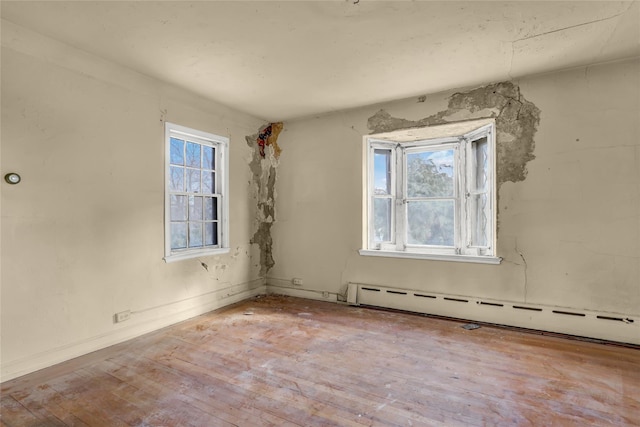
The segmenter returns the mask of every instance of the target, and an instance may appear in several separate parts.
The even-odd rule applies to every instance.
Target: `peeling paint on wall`
[[[282,130],[283,126],[283,122],[275,122],[277,123],[272,123],[260,130],[256,139],[259,147],[259,151],[262,158],[265,158],[265,147],[272,146],[274,151],[274,155],[276,159],[280,157],[281,150],[277,143],[278,136]]]
[[[273,123],[260,129],[256,134],[246,137],[247,144],[254,150],[249,165],[252,175],[252,187],[254,191],[254,196],[257,200],[256,223],[256,230],[250,241],[251,244],[256,244],[260,249],[260,273],[263,277],[275,264],[272,254],[272,245],[271,228],[275,220],[275,189],[278,161],[281,150],[277,143],[277,138],[283,128],[283,123]],[[259,150],[254,149],[257,140],[260,146]],[[272,150],[265,151],[266,147],[271,147]],[[260,145],[260,140],[264,141],[264,145]]]
[[[536,106],[521,95],[519,86],[511,82],[501,82],[465,92],[453,94],[449,100],[448,109],[420,120],[414,121],[392,117],[388,112],[381,110],[368,119],[368,128],[374,133],[382,133],[403,129],[438,125],[461,121],[485,118],[496,118],[497,187],[508,181],[514,182],[523,181],[527,174],[526,164],[535,158],[534,151],[535,143],[533,138],[540,120],[540,111]]]

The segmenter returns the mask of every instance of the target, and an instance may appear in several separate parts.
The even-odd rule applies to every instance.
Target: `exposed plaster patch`
[[[260,222],[258,229],[250,241],[251,244],[257,244],[260,248],[260,275],[265,276],[266,274],[275,264],[272,253],[272,245],[273,243],[271,233],[272,222]]]
[[[469,114],[469,112],[465,110],[460,110],[450,115],[442,118],[447,122],[455,122],[468,120],[472,120],[489,117],[496,117],[501,112],[496,108],[486,108]]]
[[[260,249],[260,273],[263,277],[275,264],[272,254],[272,245],[271,228],[275,218],[275,185],[277,173],[278,158],[281,151],[276,142],[277,138],[283,127],[282,123],[274,123],[260,129],[258,133],[245,138],[247,143],[253,150],[249,167],[252,173],[252,186],[254,193],[254,197],[257,201],[256,210],[256,230],[250,241],[251,244],[256,244]],[[262,137],[266,142],[259,150],[255,150],[255,143]],[[265,136],[266,128],[271,128],[269,136]],[[272,150],[262,150],[270,146]]]
[[[527,173],[526,164],[536,157],[533,153],[535,145],[533,137],[540,119],[540,110],[520,94],[519,86],[511,82],[501,82],[465,92],[453,94],[449,100],[448,109],[420,120],[415,121],[392,117],[387,111],[381,110],[368,119],[368,128],[374,133],[383,133],[403,129],[439,125],[453,122],[484,118],[496,118],[497,188],[506,181],[516,182],[524,180]]]
[[[393,117],[385,110],[381,109],[368,119],[367,127],[372,130],[371,134],[380,133],[384,133],[402,129],[421,127],[431,125],[436,123],[430,123],[429,118],[418,121],[412,121]]]

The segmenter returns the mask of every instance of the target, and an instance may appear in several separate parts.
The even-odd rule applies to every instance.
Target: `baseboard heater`
[[[625,343],[640,345],[640,316],[633,316],[615,313],[580,310],[572,308],[522,303],[465,296],[444,294],[358,283],[348,283],[347,300],[350,305],[363,305],[394,309],[488,323],[511,326]]]

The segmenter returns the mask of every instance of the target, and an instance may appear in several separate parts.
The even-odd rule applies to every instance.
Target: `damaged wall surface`
[[[517,182],[525,179],[527,162],[534,159],[534,136],[539,120],[540,112],[537,107],[523,97],[518,86],[511,82],[501,82],[465,92],[452,94],[449,99],[448,108],[434,115],[415,121],[392,117],[384,108],[368,119],[367,126],[372,134],[395,131],[396,130],[445,124],[459,121],[483,118],[495,118],[497,133],[497,188],[505,181]],[[427,101],[424,96],[419,102]]]
[[[251,239],[250,243],[258,246],[260,252],[259,259],[260,275],[265,278],[267,273],[275,264],[272,254],[272,242],[271,228],[275,220],[275,187],[277,168],[281,150],[277,142],[278,137],[283,128],[283,124],[279,122],[264,126],[256,133],[245,138],[247,145],[253,150],[249,165],[252,175],[252,179],[249,183],[253,197],[257,204],[255,223],[254,227],[256,230]]]
[[[368,119],[367,126],[372,134],[396,131],[397,130],[439,125],[467,120],[486,118],[494,118],[496,122],[496,185],[499,199],[499,189],[504,182],[517,182],[525,179],[527,172],[526,164],[535,158],[534,152],[535,144],[534,136],[540,120],[540,111],[534,104],[528,101],[521,95],[519,86],[511,82],[501,82],[472,90],[451,95],[448,102],[448,108],[428,117],[416,121],[393,117],[386,111],[382,109]],[[427,97],[422,97],[418,102],[425,102]]]
[[[639,139],[640,65],[638,59],[537,76],[473,89],[458,90],[289,122],[281,143],[287,147],[276,184],[279,221],[273,225],[273,253],[281,261],[269,273],[268,284],[276,291],[322,298],[323,291],[340,300],[349,282],[522,302],[640,316],[640,143]],[[362,136],[367,134],[493,116],[497,125],[499,229],[497,254],[504,259],[499,266],[359,256],[362,237]],[[304,279],[304,285],[296,288],[290,285],[292,277]]]

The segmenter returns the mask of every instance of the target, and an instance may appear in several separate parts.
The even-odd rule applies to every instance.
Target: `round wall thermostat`
[[[6,182],[13,185],[18,184],[21,180],[21,178],[19,174],[15,173],[9,173],[4,176]]]

